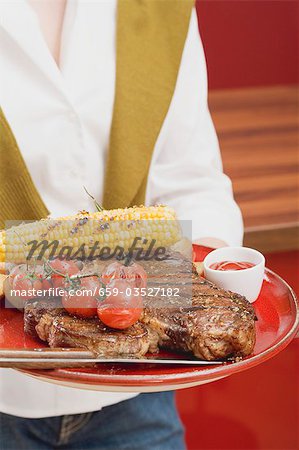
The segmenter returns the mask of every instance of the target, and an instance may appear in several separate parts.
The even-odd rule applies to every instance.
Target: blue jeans
[[[163,393],[142,394],[134,398],[104,408],[100,411],[82,414],[35,419],[28,419],[0,413],[0,450],[51,450],[55,449],[72,450],[179,450],[185,450],[183,429],[176,410],[173,393],[168,391]]]

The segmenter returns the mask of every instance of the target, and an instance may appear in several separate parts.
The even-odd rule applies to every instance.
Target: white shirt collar
[[[5,0],[0,2],[0,26],[4,29],[8,36],[19,48],[23,52],[28,56],[37,69],[41,71],[50,82],[59,90],[66,92],[66,88],[62,74],[51,54],[47,46],[42,34],[37,16],[29,4],[26,0]],[[71,26],[75,17],[77,8],[78,0],[68,1],[65,15],[62,38],[62,48],[64,43],[64,36],[66,33],[66,27]]]

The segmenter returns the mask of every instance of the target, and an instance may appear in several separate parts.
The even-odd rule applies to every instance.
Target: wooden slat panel
[[[244,241],[272,250],[299,247],[298,236],[295,230],[299,220],[299,139],[298,128],[299,124],[298,95],[298,86],[275,86],[273,87],[240,89],[236,90],[211,91],[209,101],[211,111],[220,142],[225,172],[230,176],[233,182],[235,197],[242,210],[247,234]],[[279,230],[281,238],[279,243]]]
[[[266,229],[262,228],[260,229],[248,229],[245,234],[244,241],[244,246],[256,248],[265,253],[268,252],[278,251],[293,250],[299,242],[299,228],[297,223],[292,226],[285,224],[283,227],[281,224],[280,228],[275,228],[277,227]]]

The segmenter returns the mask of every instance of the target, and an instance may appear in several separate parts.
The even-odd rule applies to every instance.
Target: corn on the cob
[[[0,232],[0,261],[19,263],[27,259],[29,249],[28,244],[32,241],[43,242],[58,241],[57,253],[64,248],[69,247],[75,252],[84,246],[87,252],[96,241],[100,247],[107,246],[112,250],[119,246],[126,251],[131,248],[135,238],[147,239],[147,243],[138,242],[145,251],[151,240],[155,239],[155,247],[162,246],[166,247],[173,244],[179,240],[181,236],[180,226],[175,213],[170,207],[162,206],[143,207],[142,206],[122,209],[104,210],[100,212],[90,213],[83,211],[74,216],[63,217],[56,219],[43,219],[37,222],[22,224]],[[52,247],[44,252],[44,256],[48,257],[51,253]]]

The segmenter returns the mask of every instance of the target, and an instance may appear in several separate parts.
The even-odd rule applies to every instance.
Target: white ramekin
[[[265,262],[265,258],[261,253],[254,249],[243,247],[224,247],[215,250],[208,254],[204,260],[204,273],[206,278],[218,286],[230,291],[235,292],[244,296],[252,303],[257,299],[261,289],[264,276]],[[234,271],[222,271],[209,268],[214,263],[221,262],[223,261],[228,261],[239,262],[243,261],[255,264],[253,267],[246,269]]]

